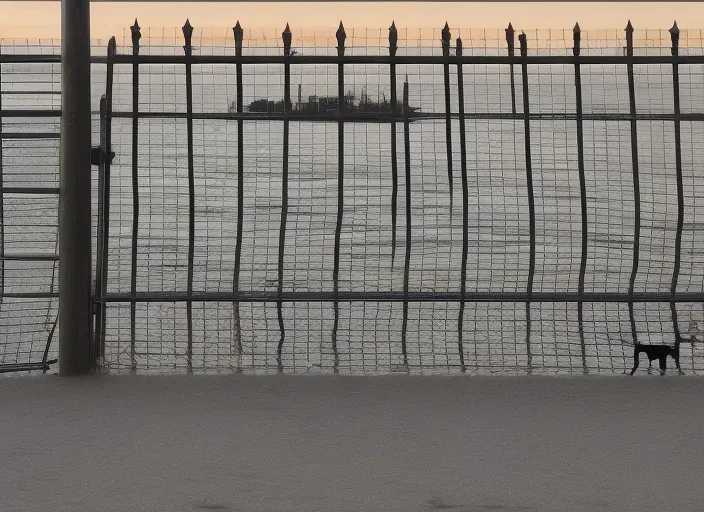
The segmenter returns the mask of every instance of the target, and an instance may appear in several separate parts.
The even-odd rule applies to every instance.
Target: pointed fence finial
[[[671,35],[672,46],[671,51],[673,56],[678,56],[679,36],[680,32],[678,27],[676,21],[675,21],[672,28],[669,31]]]
[[[137,18],[135,18],[134,25],[130,27],[133,51],[133,55],[137,55],[139,52],[139,42],[141,38],[141,28],[139,27]]]
[[[506,34],[506,39],[508,47],[508,56],[514,56],[515,50],[515,32],[513,27],[511,23],[509,22],[508,26],[505,30]]]
[[[292,39],[292,34],[288,22],[282,34],[282,38],[284,47],[284,56],[290,56]]]
[[[395,56],[397,51],[398,34],[397,29],[395,25],[395,21],[392,21],[392,25],[389,29],[389,51],[391,56]]]
[[[450,41],[451,37],[450,28],[447,21],[441,33],[441,37],[443,53],[443,56],[449,56]]]
[[[193,28],[188,18],[182,28],[184,36],[185,43],[184,48],[186,55],[191,55],[192,51],[192,40]]]
[[[233,28],[233,32],[235,41],[236,56],[242,56],[243,34],[243,30],[240,24],[239,19],[236,24]]]
[[[573,50],[573,55],[575,56],[579,56],[580,52],[581,29],[580,28],[578,23],[576,23],[573,30],[573,39],[574,43]]]
[[[520,48],[520,52],[522,57],[526,57],[527,55],[527,38],[525,33],[521,32],[518,37],[519,41]]]
[[[458,56],[462,56],[462,53],[463,47],[461,38],[458,37],[456,40],[456,55]]]
[[[109,40],[107,48],[107,56],[110,57],[114,57],[116,54],[116,39],[113,35]]]
[[[633,56],[633,35],[634,29],[632,25],[630,19],[625,29],[626,35],[626,46],[627,56]]]
[[[343,56],[345,51],[344,42],[345,44],[346,35],[342,21],[341,20],[336,34],[338,44],[337,48],[338,56]]]

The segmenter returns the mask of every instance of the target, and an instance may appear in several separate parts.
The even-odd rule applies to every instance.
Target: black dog
[[[634,347],[634,366],[631,371],[630,375],[634,374],[639,365],[639,356],[642,351],[647,355],[649,362],[648,372],[650,373],[652,366],[652,362],[657,359],[659,362],[660,374],[665,376],[666,366],[666,359],[669,354],[674,359],[676,367],[681,375],[683,373],[680,367],[679,360],[679,342],[673,347],[666,345],[648,345],[636,343]]]

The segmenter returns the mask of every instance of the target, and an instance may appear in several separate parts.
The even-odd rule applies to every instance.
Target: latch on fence
[[[101,156],[105,155],[105,162],[111,163],[115,156],[115,154],[112,150],[108,153],[104,152],[101,147],[93,147],[91,150],[91,165],[95,166],[99,166],[101,163]]]

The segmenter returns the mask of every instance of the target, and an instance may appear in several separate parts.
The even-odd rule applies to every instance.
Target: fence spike
[[[522,31],[520,35],[518,36],[520,47],[521,56],[526,58],[527,54],[527,39],[526,34]]]
[[[141,28],[139,27],[137,18],[135,18],[134,25],[130,27],[131,32],[131,36],[133,48],[133,54],[139,54],[139,42],[141,38]]]
[[[450,65],[449,62],[444,62],[443,67],[444,99],[445,101],[445,131],[447,158],[447,178],[449,206],[449,212],[452,217],[454,200],[453,185],[453,168],[452,163],[453,159],[452,150],[452,130],[451,107]],[[446,22],[442,32],[442,55],[446,58],[450,56],[450,40],[451,36],[449,24]]]
[[[627,56],[633,56],[633,35],[634,29],[632,25],[630,19],[625,29],[626,34],[627,52]]]
[[[573,30],[573,39],[574,43],[573,50],[573,55],[575,56],[579,56],[580,52],[581,29],[580,28],[578,23],[576,23]]]
[[[680,32],[678,27],[676,21],[675,21],[672,28],[668,29],[671,35],[672,47],[671,49],[673,57],[674,56],[678,55],[679,34]]]
[[[449,24],[448,25],[447,21],[441,33],[441,37],[443,52],[443,56],[448,56],[449,52],[450,42],[451,36]]]
[[[458,37],[456,41],[456,55],[458,56],[462,56],[462,51],[463,47],[461,38]]]
[[[243,35],[243,30],[240,24],[239,19],[233,28],[233,32],[235,41],[236,55],[241,57],[242,53]]]
[[[289,26],[288,21],[285,28],[282,33],[282,37],[284,48],[284,56],[290,56],[291,51],[292,33]]]
[[[392,21],[392,25],[389,29],[389,50],[391,56],[395,56],[397,51],[397,46],[398,36],[397,29],[395,25],[395,21]]]
[[[116,39],[113,35],[113,37],[111,37],[108,43],[107,52],[108,57],[114,57],[116,54]]]
[[[345,44],[346,35],[344,27],[341,20],[338,29],[336,33],[337,42],[338,42],[337,50],[339,56],[343,56],[345,51],[344,42]]]
[[[192,38],[193,28],[188,18],[187,19],[182,29],[184,36],[185,44],[184,49],[188,55],[192,49]]]
[[[513,56],[515,49],[515,32],[512,26],[511,22],[509,22],[508,26],[505,30],[506,34],[506,39],[508,47],[508,52],[509,56]]]

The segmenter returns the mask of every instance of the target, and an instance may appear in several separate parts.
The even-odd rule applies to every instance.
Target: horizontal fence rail
[[[660,64],[699,65],[704,64],[704,55],[682,55],[672,56],[638,55],[629,56],[613,55],[586,55],[582,56],[554,55],[503,56],[499,55],[468,55],[443,57],[434,55],[392,56],[359,55],[339,56],[311,55],[280,56],[260,55],[235,56],[231,55],[193,55],[189,57],[174,55],[116,55],[112,62],[116,64],[165,65],[184,65],[188,63],[195,65],[218,64],[314,64],[347,65],[376,64],[419,65],[423,64],[508,65],[519,65],[525,62],[531,65],[545,64],[550,65],[572,65],[576,64],[591,65]],[[56,55],[3,55],[0,59],[1,63],[60,63],[60,57]],[[108,57],[94,56],[90,58],[93,64],[107,64]]]
[[[183,27],[183,55],[156,55],[140,47],[141,29],[136,21],[130,29],[132,52],[119,54],[115,37],[94,64],[106,68],[105,93],[100,109],[96,228],[95,351],[98,366],[109,371],[180,370],[383,372],[620,372],[630,370],[634,343],[670,345],[683,352],[683,369],[701,372],[700,329],[704,330],[704,223],[696,206],[704,195],[697,149],[704,141],[703,83],[698,82],[704,55],[680,55],[678,26],[671,28],[671,55],[634,55],[633,26],[627,25],[623,55],[584,55],[580,27],[575,25],[571,55],[533,55],[526,35],[507,27],[505,55],[473,55],[446,23],[432,55],[397,55],[398,33],[394,23],[389,30],[387,55],[350,55],[343,23],[337,28],[335,55],[309,55],[295,45],[294,30],[287,26],[281,35],[281,55],[245,55],[243,29],[237,22],[231,55],[197,55],[190,21]],[[2,119],[22,121],[60,116],[59,109],[2,108]],[[2,64],[59,62],[56,55],[2,55]],[[58,192],[53,188],[19,185],[3,188],[4,197]],[[2,290],[4,299],[54,298],[56,290],[33,293]]]

